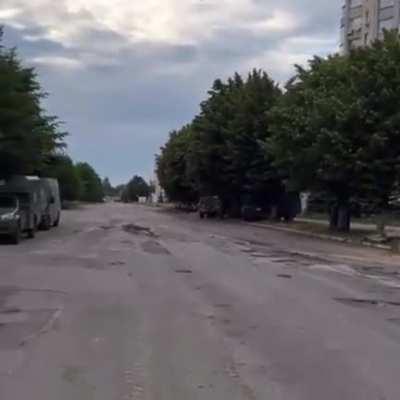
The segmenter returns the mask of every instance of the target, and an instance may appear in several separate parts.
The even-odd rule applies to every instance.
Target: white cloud
[[[19,14],[20,14],[21,10],[17,8],[0,8],[0,19],[6,20],[11,19],[15,17]]]
[[[198,111],[198,105],[204,98],[213,80],[218,77],[225,79],[236,71],[246,74],[252,68],[266,69],[272,78],[283,83],[294,73],[293,63],[304,63],[315,54],[324,54],[335,50],[340,14],[340,0],[102,0],[0,0],[0,24],[6,24],[5,45],[17,46],[19,54],[26,64],[35,66],[45,90],[53,94],[44,102],[50,114],[58,115],[72,134],[68,139],[74,158],[90,161],[103,174],[126,178],[126,174],[147,170],[153,161],[153,155],[165,140],[168,131],[189,121]],[[119,140],[112,140],[113,152],[119,154],[118,160],[103,156],[110,153],[110,135]],[[93,152],[93,138],[87,132],[96,134],[98,151]]]
[[[59,56],[38,56],[28,60],[34,64],[35,64],[53,67],[64,69],[76,69],[83,68],[84,64],[79,60],[71,58]]]
[[[193,44],[203,39],[212,37],[214,33],[233,27],[242,27],[263,33],[270,32],[287,32],[298,27],[298,22],[293,14],[275,4],[266,7],[250,0],[148,0],[144,1],[124,0],[58,0],[55,6],[53,0],[2,0],[7,5],[17,4],[19,8],[5,8],[4,12],[10,21],[19,22],[27,18],[45,30],[45,37],[62,43],[67,46],[79,42],[79,37],[85,30],[98,28],[115,32],[133,42],[143,41],[164,42],[176,44]]]
[[[22,23],[17,21],[16,19],[21,12],[21,10],[17,8],[1,8],[0,6],[0,24],[5,23],[13,28],[18,30],[22,30],[26,28],[25,24]]]
[[[283,10],[278,10],[274,11],[273,15],[269,18],[266,19],[266,20],[256,24],[256,27],[259,28],[261,32],[265,33],[266,32],[290,32],[297,28],[300,24],[300,20],[293,14]]]

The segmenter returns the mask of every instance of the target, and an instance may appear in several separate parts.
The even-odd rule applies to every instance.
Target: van
[[[59,185],[57,179],[47,178],[41,178],[40,183],[44,191],[44,200],[45,204],[40,225],[40,229],[47,230],[52,227],[56,227],[59,225],[61,218],[61,203]]]

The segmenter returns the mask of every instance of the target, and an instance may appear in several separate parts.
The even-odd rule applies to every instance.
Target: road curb
[[[333,241],[337,242],[350,244],[362,246],[384,250],[391,250],[391,247],[387,245],[377,244],[364,241],[356,241],[351,239],[325,234],[319,234],[311,232],[304,231],[296,229],[279,226],[273,224],[259,223],[249,223],[247,225],[268,230],[273,230],[285,232],[303,236],[323,240]]]

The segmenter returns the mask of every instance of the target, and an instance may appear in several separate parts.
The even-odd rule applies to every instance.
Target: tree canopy
[[[366,198],[380,208],[387,206],[389,198],[399,177],[400,153],[400,71],[398,67],[400,60],[400,42],[397,34],[387,32],[384,40],[375,42],[371,48],[362,48],[352,51],[349,56],[334,55],[324,59],[316,57],[310,62],[308,68],[296,67],[297,73],[287,86],[287,91],[270,113],[273,136],[270,147],[277,166],[284,169],[294,185],[302,189],[322,190],[335,199],[336,206],[347,210],[351,201],[358,202]],[[345,217],[345,222],[339,228],[348,230],[349,217]]]
[[[3,37],[3,31],[0,26],[0,175],[5,176],[12,174],[33,174],[42,169],[47,159],[58,149],[63,146],[64,133],[59,130],[59,123],[56,117],[48,116],[42,106],[42,100],[46,95],[43,91],[35,73],[34,69],[24,67],[18,57],[15,49],[7,49],[2,45]]]
[[[119,188],[113,187],[108,177],[106,177],[102,180],[102,184],[103,190],[105,196],[115,196],[119,194]]]
[[[188,203],[196,201],[198,194],[196,188],[190,180],[187,170],[187,157],[192,138],[192,129],[189,124],[180,130],[171,132],[168,143],[161,149],[162,153],[157,158],[157,166],[158,176],[160,184],[164,189],[170,201],[174,201]]]
[[[253,69],[244,80],[238,73],[224,82],[217,79],[208,93],[208,97],[201,105],[201,112],[191,123],[180,130],[172,132],[168,142],[158,158],[158,177],[169,198],[176,201],[193,201],[200,195],[219,195],[231,209],[239,207],[243,197],[248,195],[254,198],[270,195],[281,189],[281,180],[271,162],[271,157],[265,152],[266,140],[269,136],[269,122],[266,111],[271,109],[281,95],[281,91],[265,72]]]
[[[148,197],[151,193],[151,189],[149,185],[141,176],[135,175],[128,183],[125,187],[122,196],[122,201],[127,202],[137,202],[140,197]]]
[[[102,202],[104,199],[104,195],[102,183],[101,178],[97,174],[93,167],[87,163],[83,162],[76,165],[77,172],[80,178],[82,187],[81,195],[80,200],[88,202]]]
[[[203,195],[218,195],[232,207],[243,204],[243,197],[249,196],[266,204],[281,203],[284,193],[303,190],[318,192],[331,202],[331,223],[333,228],[347,230],[350,225],[350,211],[353,204],[367,203],[375,213],[387,209],[394,192],[399,191],[400,163],[400,44],[398,32],[385,32],[384,39],[364,48],[357,49],[345,56],[335,54],[325,58],[314,57],[306,67],[296,66],[296,73],[282,92],[264,71],[253,70],[244,80],[238,73],[225,82],[217,79],[208,93],[208,97],[200,106],[200,112],[189,125],[171,133],[157,160],[159,180],[172,201],[190,201]]]

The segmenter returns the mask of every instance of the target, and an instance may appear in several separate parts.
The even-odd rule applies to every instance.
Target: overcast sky
[[[293,73],[293,63],[304,63],[314,54],[324,55],[338,50],[338,30],[341,0],[5,0],[0,0],[0,24],[5,25],[6,45],[17,47],[26,64],[36,66],[44,89],[51,94],[45,105],[50,113],[60,117],[70,135],[68,139],[69,152],[75,161],[89,161],[102,176],[109,176],[113,183],[124,182],[137,173],[150,177],[154,166],[154,155],[166,140],[170,130],[189,122],[198,111],[198,106],[215,78],[225,78],[237,71],[244,73],[253,67],[265,69],[276,81],[283,82]]]

